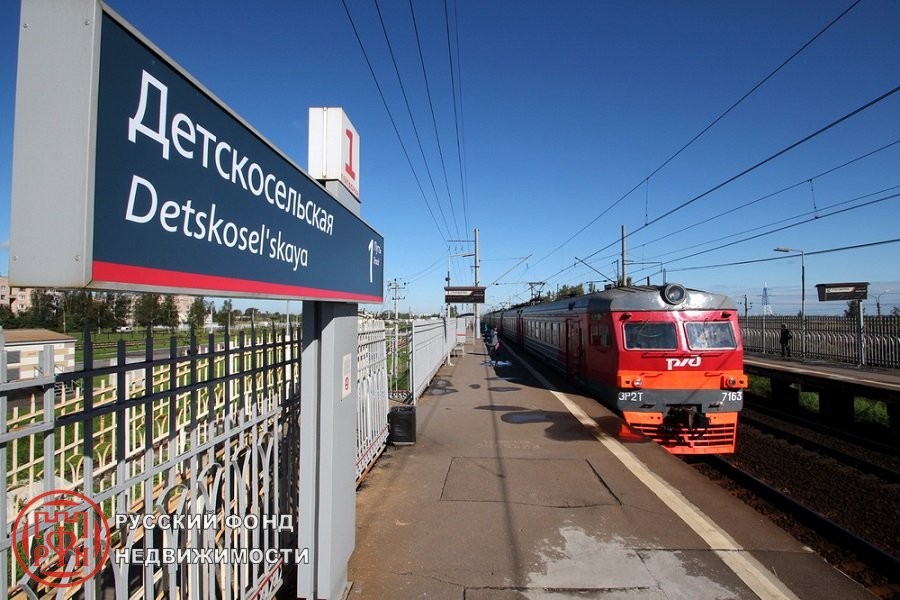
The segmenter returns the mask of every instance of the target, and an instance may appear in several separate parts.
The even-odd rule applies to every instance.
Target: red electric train
[[[736,308],[727,296],[690,289],[675,283],[659,286],[618,287],[587,295],[485,314],[485,322],[498,328],[500,334],[524,347],[622,413],[627,425],[677,454],[721,454],[734,452],[738,417],[748,380],[743,370],[743,349]]]

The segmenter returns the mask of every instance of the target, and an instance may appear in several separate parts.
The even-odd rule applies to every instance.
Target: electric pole
[[[391,374],[394,385],[396,385],[398,373],[399,351],[399,318],[398,305],[399,301],[406,298],[399,296],[400,291],[406,289],[406,285],[401,285],[396,278],[388,283],[388,289],[393,292],[394,320],[394,332],[392,348],[392,353]]]
[[[474,286],[478,287],[480,285],[479,280],[479,247],[480,233],[478,228],[474,228]],[[481,337],[480,314],[480,309],[479,304],[475,303],[473,305],[474,319],[474,336],[476,340]]]

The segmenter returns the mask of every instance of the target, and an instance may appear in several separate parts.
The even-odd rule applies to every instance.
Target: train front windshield
[[[733,329],[730,322],[686,322],[685,327],[689,348],[696,350],[713,349],[736,349],[736,342]]]
[[[624,327],[625,349],[673,350],[678,348],[675,326],[672,322],[640,322],[638,323],[626,323]]]

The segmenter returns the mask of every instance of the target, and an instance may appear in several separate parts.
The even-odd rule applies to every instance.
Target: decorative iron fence
[[[0,598],[68,597],[76,587],[54,589],[54,584],[76,583],[64,568],[52,582],[44,576],[53,564],[96,566],[99,572],[81,583],[83,597],[148,598],[271,598],[281,585],[286,548],[298,551],[291,557],[303,556],[297,546],[300,408],[300,332],[258,332],[217,343],[212,335],[203,348],[193,338],[186,352],[172,339],[168,351],[155,356],[151,343],[141,361],[128,363],[124,344],[119,344],[117,358],[108,367],[93,362],[91,338],[86,336],[84,370],[29,380],[0,383],[0,410],[6,415],[0,432],[1,496],[7,498],[7,510],[0,514]],[[65,532],[41,521],[40,511],[18,513],[35,493],[61,491],[93,499],[110,524],[108,538],[98,538],[89,521],[81,520]],[[52,373],[52,347],[46,347],[44,373]],[[88,513],[87,502],[69,508],[72,515]],[[22,552],[37,539],[44,539],[30,550],[49,548],[53,552]],[[94,553],[105,540],[109,554]],[[23,533],[21,523],[34,528]]]
[[[888,368],[900,368],[900,316],[864,316],[864,327],[860,333],[858,317],[822,316],[806,317],[806,356],[810,358]],[[782,322],[793,332],[792,349],[794,355],[799,355],[803,346],[804,327],[800,316],[752,316],[740,318],[745,350],[754,352],[773,353],[780,352],[779,332]]]

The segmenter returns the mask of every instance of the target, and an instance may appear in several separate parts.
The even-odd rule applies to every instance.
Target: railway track
[[[724,475],[790,515],[802,524],[823,536],[853,557],[889,577],[900,574],[900,559],[880,547],[875,545],[817,511],[809,507],[721,456],[710,456],[706,462]],[[900,597],[900,579],[897,580],[895,592],[897,596],[882,596],[886,597]]]
[[[887,483],[900,484],[900,468],[891,457],[891,450],[880,444],[856,439],[849,436],[841,436],[843,443],[837,447],[834,436],[829,440],[827,436],[836,434],[826,433],[819,426],[814,430],[807,430],[808,424],[796,424],[790,429],[784,427],[783,423],[773,422],[773,414],[759,411],[756,406],[751,409],[745,408],[741,416],[742,425],[751,426],[763,432],[807,449],[820,455],[830,457],[858,470],[872,475]],[[814,431],[817,435],[811,436],[808,431]],[[889,457],[886,462],[883,457]]]
[[[900,600],[900,482],[894,456],[881,455],[870,448],[863,448],[820,432],[809,432],[795,423],[779,423],[773,416],[762,418],[745,409],[746,415],[742,415],[737,451],[730,457],[713,456],[697,465],[699,469],[771,519],[881,599]]]

